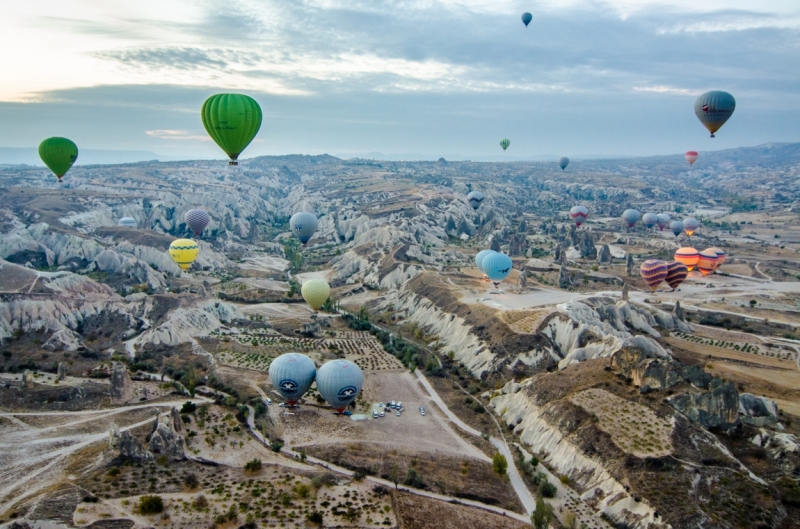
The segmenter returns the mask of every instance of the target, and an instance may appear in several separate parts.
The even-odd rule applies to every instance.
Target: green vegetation
[[[155,514],[163,512],[164,506],[162,498],[157,495],[145,495],[140,498],[138,508],[138,512],[144,515]]]
[[[506,457],[499,453],[495,453],[492,459],[492,463],[494,472],[501,475],[505,475],[508,467],[508,463]]]
[[[261,471],[263,466],[262,461],[256,458],[249,461],[245,464],[244,469],[246,472],[255,473]]]
[[[552,506],[544,501],[541,496],[537,498],[536,505],[536,509],[531,516],[531,522],[534,529],[547,529],[549,528],[553,518],[553,511]]]

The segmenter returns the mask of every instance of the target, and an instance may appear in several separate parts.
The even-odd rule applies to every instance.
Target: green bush
[[[263,465],[260,459],[255,458],[247,462],[244,467],[245,471],[253,473],[258,472],[262,469]]]
[[[501,475],[505,475],[507,471],[508,465],[506,457],[499,453],[494,454],[492,461],[494,472]]]
[[[270,443],[270,447],[273,452],[280,452],[283,446],[283,442],[276,440],[275,440]]]
[[[539,488],[541,495],[546,498],[554,498],[557,493],[557,487],[545,479],[545,480],[540,483]]]
[[[190,401],[186,401],[188,402],[184,403],[180,411],[181,414],[191,414],[195,413],[197,409],[197,405]]]
[[[157,495],[145,495],[140,498],[138,509],[139,513],[144,515],[155,514],[163,512],[164,506],[162,498]]]
[[[311,523],[318,524],[322,524],[323,520],[323,516],[322,512],[318,511],[316,511],[309,513],[306,517],[307,521]]]

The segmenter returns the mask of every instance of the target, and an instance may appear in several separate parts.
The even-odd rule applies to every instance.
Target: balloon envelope
[[[641,216],[640,212],[634,209],[628,209],[623,212],[622,218],[626,223],[628,227],[632,227],[640,220]]]
[[[571,208],[569,215],[574,221],[577,226],[579,226],[587,219],[589,212],[588,208],[584,206],[579,205]]]
[[[329,298],[331,289],[327,281],[317,278],[315,279],[311,279],[303,283],[301,290],[302,297],[313,310],[319,310]]]
[[[471,207],[475,210],[477,210],[483,201],[484,201],[485,197],[483,193],[479,191],[472,191],[467,195],[467,199]]]
[[[651,228],[655,226],[658,222],[658,219],[656,214],[652,213],[646,213],[642,218],[643,222],[647,228]]]
[[[300,212],[293,215],[290,220],[290,228],[293,234],[296,235],[303,245],[305,244],[310,240],[317,229],[318,223],[316,216],[307,212]]]
[[[124,217],[119,220],[118,225],[122,226],[135,229],[138,228],[138,224],[136,220],[130,217]]]
[[[486,256],[496,252],[492,250],[482,250],[476,255],[475,260],[476,266],[480,272],[484,272],[483,267],[483,262]]]
[[[719,248],[715,247],[714,248],[710,248],[717,254],[718,258],[718,262],[717,267],[718,267],[723,264],[726,260],[727,259],[727,255],[725,251]]]
[[[699,225],[699,221],[692,217],[689,217],[683,221],[684,225],[684,230],[688,236],[692,236],[694,232],[698,229]]]
[[[565,157],[561,157],[559,160],[559,165],[562,170],[566,170],[565,169],[569,164],[569,158]]]
[[[497,283],[504,280],[509,274],[513,266],[511,258],[505,254],[496,252],[493,252],[485,257],[482,262],[483,270],[490,280]]]
[[[709,275],[711,273],[716,269],[718,261],[717,255],[712,249],[707,249],[700,252],[696,266],[703,276]]]
[[[651,290],[655,290],[658,285],[666,279],[668,272],[668,266],[664,261],[658,260],[647,260],[640,266],[640,273],[643,278],[650,288]]]
[[[78,156],[78,149],[75,143],[66,138],[58,137],[52,137],[41,141],[38,149],[40,157],[45,164],[57,177],[59,182],[75,162]]]
[[[673,233],[676,237],[678,236],[684,231],[685,227],[683,222],[678,220],[677,220],[670,222],[670,228]]]
[[[202,122],[208,134],[229,157],[231,161],[229,165],[237,165],[236,161],[241,153],[251,142],[255,137],[262,123],[262,112],[257,102],[252,98],[246,95],[225,93],[211,96],[204,102],[201,111]]]
[[[735,109],[736,103],[732,95],[723,91],[711,91],[702,95],[696,100],[695,107],[695,112],[698,118],[711,134],[711,138],[715,137],[715,132],[721,128],[731,116]]]
[[[687,247],[683,247],[676,251],[674,255],[675,261],[679,262],[685,265],[690,272],[696,265],[699,259],[699,252],[695,248]]]
[[[316,368],[314,362],[307,356],[297,353],[287,353],[279,356],[270,363],[269,370],[270,380],[275,388],[287,401],[290,405],[294,405],[310,388],[316,376]]]
[[[698,152],[694,151],[688,151],[685,153],[685,157],[691,166],[696,160],[697,160],[699,156]]]
[[[191,209],[185,213],[184,218],[186,225],[192,230],[196,237],[199,237],[210,221],[210,217],[207,212],[201,209]]]
[[[510,145],[510,140],[506,139],[504,139],[500,141],[500,145],[503,149],[505,151]]]
[[[199,252],[199,247],[196,242],[190,239],[177,239],[170,244],[169,253],[173,260],[181,269],[185,270],[189,268],[196,259]]]
[[[685,264],[675,261],[668,263],[668,272],[665,280],[673,290],[675,289],[684,281],[688,274],[688,268]]]
[[[661,213],[663,214],[657,214],[657,224],[659,228],[659,230],[662,230],[669,225],[671,219],[670,215]]]
[[[347,406],[355,400],[363,385],[364,377],[360,368],[354,362],[339,359],[327,362],[320,367],[316,376],[317,387],[321,396],[335,409],[341,413]]]
[[[530,12],[526,12],[522,14],[521,18],[525,26],[527,27],[532,20],[532,16]]]

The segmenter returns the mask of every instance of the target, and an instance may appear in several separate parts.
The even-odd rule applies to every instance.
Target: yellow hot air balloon
[[[177,239],[170,244],[169,251],[170,256],[181,269],[187,270],[197,258],[199,251],[199,247],[197,243],[190,239]]]
[[[331,289],[328,283],[323,279],[311,279],[302,284],[301,293],[304,299],[313,310],[319,310],[329,298]]]

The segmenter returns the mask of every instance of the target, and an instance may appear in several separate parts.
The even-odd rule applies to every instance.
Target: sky
[[[34,2],[3,2],[0,8],[0,116],[0,147],[34,148],[47,136],[67,136],[84,149],[146,150],[168,157],[220,159],[223,155],[205,133],[198,113],[204,99],[216,92],[239,92],[257,99],[265,117],[258,136],[242,157],[294,153],[354,156],[373,153],[480,158],[665,154],[800,140],[800,3],[796,0],[537,0],[226,0],[38,0]],[[727,90],[737,98],[736,112],[713,140],[693,115],[694,99],[707,90]],[[534,19],[526,29],[519,17],[527,10]],[[503,137],[512,140],[506,155],[498,145]]]

